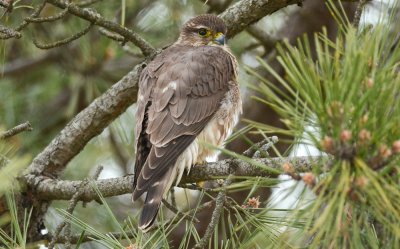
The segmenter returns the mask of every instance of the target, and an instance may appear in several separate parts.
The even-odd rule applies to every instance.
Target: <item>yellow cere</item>
[[[219,32],[215,34],[214,37],[215,38],[217,38],[221,36],[222,35],[224,34],[221,32]]]

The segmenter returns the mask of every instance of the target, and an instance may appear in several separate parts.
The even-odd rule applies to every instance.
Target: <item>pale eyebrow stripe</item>
[[[203,28],[209,30],[210,28],[203,25],[198,25],[200,26],[195,26],[192,28],[199,29]]]

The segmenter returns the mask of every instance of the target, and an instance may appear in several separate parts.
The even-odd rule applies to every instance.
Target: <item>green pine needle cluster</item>
[[[340,23],[342,28],[335,40],[329,40],[325,31],[314,36],[315,51],[311,47],[310,42],[306,37],[293,46],[285,42],[278,46],[279,60],[285,71],[285,76],[281,77],[264,61],[258,60],[275,78],[282,87],[278,87],[251,71],[264,82],[255,88],[265,97],[257,98],[274,108],[281,116],[288,129],[282,130],[259,124],[252,124],[268,133],[276,132],[291,135],[298,144],[304,136],[310,139],[310,143],[324,152],[333,156],[333,162],[329,165],[315,165],[313,172],[304,174],[302,178],[306,185],[313,190],[316,199],[293,211],[294,218],[307,220],[305,227],[295,233],[302,241],[299,246],[310,248],[400,248],[400,86],[400,47],[395,42],[397,33],[391,33],[387,25],[380,24],[373,28],[360,31],[354,28],[334,5],[330,4],[332,12]]]
[[[14,153],[15,149],[12,148],[11,144],[0,140],[0,200],[1,204],[0,209],[0,243],[3,247],[2,248],[12,249],[17,248],[27,248],[27,231],[31,212],[25,210],[19,213],[16,207],[16,201],[14,197],[14,191],[17,191],[20,186],[17,182],[17,177],[23,169],[25,169],[31,159],[27,156],[15,156]]]
[[[82,237],[87,236],[97,243],[102,245],[106,248],[169,248],[172,239],[179,242],[179,248],[193,248],[193,242],[199,241],[201,237],[196,228],[197,221],[193,219],[186,219],[175,214],[169,215],[165,212],[160,212],[157,225],[147,233],[143,233],[137,229],[137,216],[129,217],[123,222],[118,221],[110,207],[95,185],[91,185],[97,192],[108,216],[112,218],[113,224],[117,233],[104,233],[73,215],[59,208],[59,211],[63,218],[72,224],[82,232]],[[286,210],[273,210],[262,207],[258,199],[254,198],[252,202],[240,204],[236,202],[232,199],[228,198],[229,205],[225,205],[221,217],[226,217],[218,223],[207,248],[266,248],[265,245],[276,246],[279,233],[279,228],[283,225],[294,225],[288,220],[283,216],[272,215],[271,211],[278,212],[286,212]],[[208,205],[203,207],[202,200],[209,197],[212,201],[215,198],[205,192],[202,192],[197,203],[187,211],[180,211],[188,217],[194,217],[196,213],[211,209]],[[172,238],[169,236],[181,223],[185,224],[185,231],[182,238]],[[77,247],[79,247],[83,239],[77,242]],[[297,222],[296,226],[301,228],[302,224]],[[222,243],[212,243],[213,239]],[[258,236],[263,233],[263,237]]]

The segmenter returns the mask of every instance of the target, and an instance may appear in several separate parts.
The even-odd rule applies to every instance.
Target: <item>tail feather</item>
[[[139,228],[143,231],[145,232],[149,230],[152,226],[153,225],[158,213],[158,211],[160,207],[161,201],[160,202],[148,203],[145,204],[140,217],[139,224]]]
[[[148,231],[152,226],[157,216],[160,206],[168,184],[170,182],[171,170],[169,170],[162,178],[155,182],[149,187],[142,211],[139,221],[139,228],[143,231]]]

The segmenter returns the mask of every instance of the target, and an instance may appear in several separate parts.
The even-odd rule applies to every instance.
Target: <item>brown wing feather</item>
[[[145,132],[148,124],[148,114],[147,110],[151,104],[150,95],[152,89],[155,82],[155,78],[150,77],[149,66],[142,71],[141,76],[139,80],[139,87],[137,103],[136,120],[135,136],[136,140],[136,158],[135,165],[134,180],[133,187],[135,188],[137,182],[137,178],[150,152],[151,145],[148,134]]]
[[[142,140],[150,141],[150,147],[146,148],[146,154],[137,155],[135,170],[135,190],[133,196],[134,201],[141,196],[151,186],[161,180],[169,168],[173,167],[177,159],[181,154],[204,128],[218,108],[229,87],[228,82],[235,79],[234,65],[229,54],[220,48],[211,46],[191,47],[174,45],[165,50],[153,60],[143,72],[139,86],[146,89],[138,92],[146,99],[138,101],[137,126],[136,132],[138,151],[143,144],[138,142]]]

